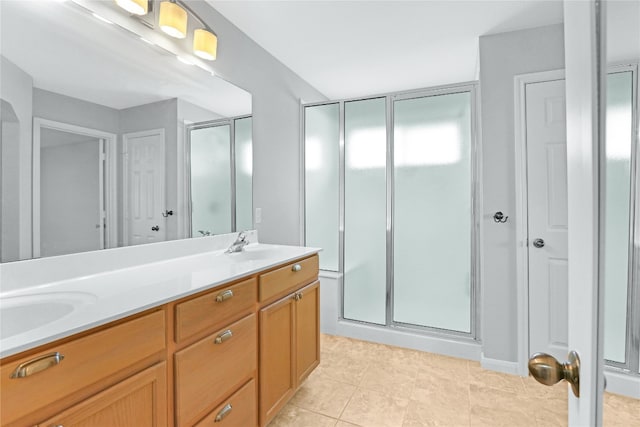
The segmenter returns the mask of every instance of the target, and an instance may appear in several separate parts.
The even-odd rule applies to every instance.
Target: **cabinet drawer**
[[[176,353],[175,358],[175,381],[176,413],[177,425],[181,426],[190,424],[208,413],[214,404],[218,403],[232,391],[255,375],[257,363],[257,326],[256,315],[252,314]]]
[[[186,338],[205,330],[218,326],[254,311],[257,298],[256,279],[251,279],[223,288],[219,289],[176,305],[175,311],[176,315],[176,342],[180,342]]]
[[[1,425],[7,424],[64,398],[68,395],[92,384],[110,377],[133,364],[157,353],[165,348],[165,311],[157,311],[147,315],[75,340],[52,346],[47,346],[47,349],[9,364],[3,364],[0,369],[2,420]],[[64,357],[59,363],[41,371],[21,378],[10,378],[19,365],[30,362],[56,352]],[[44,360],[45,364],[54,360],[50,357]]]
[[[310,282],[318,276],[319,263],[318,265],[318,256],[315,255],[311,257],[300,261],[294,262],[270,272],[263,274],[259,277],[259,284],[260,302],[264,302],[279,296],[283,295],[296,288]]]
[[[220,427],[248,427],[257,426],[257,415],[256,390],[255,381],[251,380],[214,410],[194,427],[222,426]]]

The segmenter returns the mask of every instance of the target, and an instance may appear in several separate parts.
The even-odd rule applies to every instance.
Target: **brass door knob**
[[[532,377],[544,385],[551,386],[563,380],[565,380],[570,383],[575,396],[579,398],[579,375],[580,361],[577,352],[571,351],[568,356],[569,361],[561,364],[553,356],[543,353],[536,353],[529,359],[528,366],[529,371]]]

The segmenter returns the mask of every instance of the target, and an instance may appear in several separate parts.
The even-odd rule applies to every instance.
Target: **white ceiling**
[[[1,54],[33,77],[35,87],[96,103],[117,109],[121,109],[172,98],[179,98],[223,116],[233,116],[251,113],[251,94],[195,66],[180,63],[175,56],[152,46],[115,25],[102,22],[71,2],[51,1],[10,1],[0,0],[2,4],[1,25]]]
[[[211,5],[256,42],[314,87],[331,99],[336,99],[399,91],[474,80],[478,77],[478,36],[563,22],[562,1],[523,0],[511,1],[455,0],[441,1],[283,1],[207,0]]]

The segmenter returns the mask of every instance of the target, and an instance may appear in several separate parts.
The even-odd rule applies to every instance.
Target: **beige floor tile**
[[[533,398],[549,398],[560,399],[566,402],[567,400],[567,393],[569,385],[565,382],[557,384],[553,386],[546,386],[536,381],[532,376],[521,378],[524,386],[525,394]]]
[[[439,382],[435,381],[430,382],[422,381],[415,386],[411,395],[411,400],[421,404],[429,404],[444,408],[451,408],[454,410],[468,411],[470,406],[469,395],[469,384],[450,381]]]
[[[495,407],[488,408],[479,406],[471,406],[470,413],[470,426],[475,427],[537,427],[536,419],[523,412],[519,411],[507,410],[503,408]]]
[[[312,375],[306,380],[290,401],[295,406],[331,417],[338,418],[356,390],[355,386],[340,382],[327,377],[320,372]]]
[[[416,387],[429,388],[434,384],[440,384],[453,383],[468,386],[469,382],[469,375],[467,371],[463,369],[458,369],[452,370],[436,367],[429,365],[422,365],[417,372],[416,383]]]
[[[457,405],[454,400],[445,405],[441,405],[439,401],[421,402],[411,400],[409,404],[402,427],[438,426],[463,427],[468,427],[470,420],[470,413],[468,405]]]
[[[525,391],[523,380],[520,376],[507,374],[483,369],[480,367],[474,367],[469,369],[469,378],[470,384],[473,384],[490,387],[512,392],[517,394]]]
[[[604,412],[603,416],[604,426],[609,427],[632,427],[630,426],[640,427],[640,400],[609,393],[605,393],[604,398]]]
[[[321,358],[320,364],[316,370],[325,376],[332,379],[349,384],[356,385],[360,383],[364,376],[370,363],[369,361],[353,355],[345,355],[337,353],[332,353]]]
[[[357,389],[341,416],[341,420],[361,425],[367,427],[401,427],[403,423],[404,417],[409,401],[405,399],[394,398],[378,392],[360,389]]]
[[[541,399],[533,399],[526,396],[521,392],[515,392],[471,383],[469,387],[469,399],[471,407],[496,408],[500,410],[505,410],[516,411],[530,414],[531,417],[535,417],[536,410]]]
[[[478,362],[404,349],[342,337],[322,335],[322,362],[287,407],[269,427],[293,426],[297,427],[334,425],[329,417],[340,418],[335,427],[382,427],[457,426],[562,427],[567,426],[567,386],[560,383],[552,387],[543,386],[530,377],[525,378],[491,371],[483,370]],[[605,393],[604,426],[609,427],[640,427],[640,400]]]
[[[431,366],[436,368],[454,371],[461,371],[468,372],[469,368],[469,362],[468,360],[430,353],[423,352],[420,358],[423,365]]]
[[[268,427],[332,427],[336,426],[337,420],[332,418],[309,411],[289,404],[282,409],[279,413],[268,425]]]
[[[385,362],[385,357],[388,353],[388,346],[381,344],[341,337],[343,339],[337,340],[334,349],[336,353],[347,357],[356,358],[367,362],[376,361]]]
[[[392,397],[402,398],[406,399],[410,398],[416,381],[417,374],[415,369],[408,369],[407,367],[399,368],[395,368],[385,365],[380,365],[376,363],[372,363],[368,368],[359,386],[360,388],[379,392]]]
[[[328,351],[332,351],[335,347],[342,337],[331,335],[325,334],[321,334],[320,337],[320,341],[321,349]]]

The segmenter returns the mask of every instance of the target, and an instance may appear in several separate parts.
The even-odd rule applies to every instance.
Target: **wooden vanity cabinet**
[[[106,417],[114,416],[131,401],[152,409],[154,424],[138,424],[142,426],[161,426],[166,424],[166,369],[162,363],[166,353],[165,311],[160,309],[73,337],[55,342],[14,357],[3,359],[1,363],[0,424],[4,427],[35,425],[61,425],[54,414],[59,413],[78,421],[84,417],[91,419],[91,414],[101,412]],[[127,396],[128,391],[117,385],[120,381],[137,383],[136,374],[155,363],[152,380],[147,373],[142,381],[150,385],[152,392]],[[115,417],[121,422],[109,426],[120,426],[131,425],[124,419]],[[50,421],[42,422],[43,418],[53,417]]]
[[[303,381],[319,363],[319,302],[318,255],[313,255],[198,294],[168,303],[160,307],[0,360],[0,426],[6,427],[44,426],[177,427],[206,426],[248,427],[266,425],[289,400]],[[22,365],[24,378],[10,378]]]
[[[259,371],[260,379],[259,408],[261,426],[268,424],[289,400],[307,376],[318,366],[320,359],[319,330],[319,280],[295,290],[281,299],[260,309],[260,356]]]

